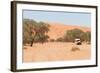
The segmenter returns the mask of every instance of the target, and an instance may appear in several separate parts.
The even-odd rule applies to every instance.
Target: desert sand
[[[64,60],[62,61],[67,60],[77,60],[90,59],[91,53],[90,45],[88,45],[84,43],[81,45],[76,45],[73,43],[59,42],[48,42],[43,44],[39,43],[33,44],[33,46],[32,47],[28,46],[24,46],[25,48],[23,51],[23,62],[37,62],[41,61],[39,62],[46,61],[57,61]],[[80,50],[72,51],[72,47],[74,47],[72,46],[80,48]]]
[[[62,61],[66,60],[64,61],[69,60],[79,60],[90,59],[91,55],[91,46],[90,46],[91,44],[82,43],[82,45],[75,45],[75,43],[67,42],[44,42],[46,43],[41,44],[43,43],[33,43],[33,46],[32,47],[28,46],[22,46],[24,47],[23,50],[23,62],[35,62],[50,61]],[[77,28],[80,29],[85,32],[87,31],[91,31],[91,29],[86,27],[74,26],[64,25],[62,24],[52,23],[50,27],[50,32],[49,30],[48,34],[50,38],[51,39],[55,39],[63,36],[65,32],[65,31]],[[72,47],[77,47],[81,50],[72,51]]]
[[[90,31],[92,30],[88,27],[79,26],[67,25],[59,23],[54,23],[50,22],[47,24],[50,24],[50,32],[49,30],[48,34],[50,38],[50,39],[54,39],[64,36],[65,32],[69,30],[75,29],[79,29],[85,32]]]

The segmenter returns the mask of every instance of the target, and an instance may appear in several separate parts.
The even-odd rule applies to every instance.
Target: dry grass
[[[69,60],[79,60],[86,59],[90,59],[91,53],[90,44],[75,45],[74,43],[60,42],[46,42],[48,43],[40,44],[42,43],[37,43],[33,44],[33,46],[32,47],[28,46],[23,46],[27,48],[28,49],[23,49],[23,62],[37,62],[41,61],[39,62],[44,61],[54,61]],[[74,46],[76,47],[73,47]]]
[[[76,46],[73,46],[71,50],[71,51],[75,52],[76,51],[80,51],[80,48]]]

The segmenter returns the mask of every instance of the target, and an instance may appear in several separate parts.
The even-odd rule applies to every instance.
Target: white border
[[[35,5],[21,4],[17,4],[17,69],[30,69],[34,68],[32,69],[39,68],[43,68],[56,67],[71,66],[90,65],[95,65],[96,63],[95,58],[96,60],[96,41],[95,43],[96,39],[95,41],[96,36],[95,38],[96,28],[96,19],[95,21],[96,17],[95,18],[96,13],[94,12],[96,12],[94,8],[89,8],[73,7],[69,7],[65,6],[67,7],[53,6],[51,6],[47,5],[49,6],[39,5]],[[91,30],[92,34],[91,41],[92,42],[91,45],[92,45],[91,48],[91,59],[89,60],[82,60],[72,61],[68,61],[52,62],[44,62],[40,63],[42,62],[36,63],[22,63],[22,9],[37,10],[47,10],[51,11],[49,10],[54,11],[67,11],[78,12],[76,11],[81,12],[90,12],[91,14]]]

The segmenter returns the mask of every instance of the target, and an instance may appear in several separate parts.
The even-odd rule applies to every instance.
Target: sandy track
[[[90,47],[91,49],[90,45],[86,44],[79,45],[75,45],[74,43],[58,42],[48,42],[43,44],[39,43],[33,44],[33,46],[32,47],[28,46],[23,46],[27,49],[23,49],[23,62],[32,62],[47,61],[53,61],[68,60],[79,60],[86,59],[90,59],[91,55],[91,51]],[[80,48],[80,51],[73,51],[75,52],[71,51],[71,50],[73,46],[76,46]]]

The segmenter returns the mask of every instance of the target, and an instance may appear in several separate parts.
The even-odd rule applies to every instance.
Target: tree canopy
[[[34,42],[42,42],[42,43],[46,41],[49,37],[49,36],[45,34],[49,31],[49,24],[42,22],[37,22],[34,20],[28,19],[24,19],[23,22],[23,42],[24,44]]]
[[[75,42],[73,41],[77,38],[80,38],[82,42],[83,41],[90,41],[91,37],[91,32],[83,32],[82,30],[78,29],[74,29],[66,31],[66,33],[64,37],[66,41]]]

